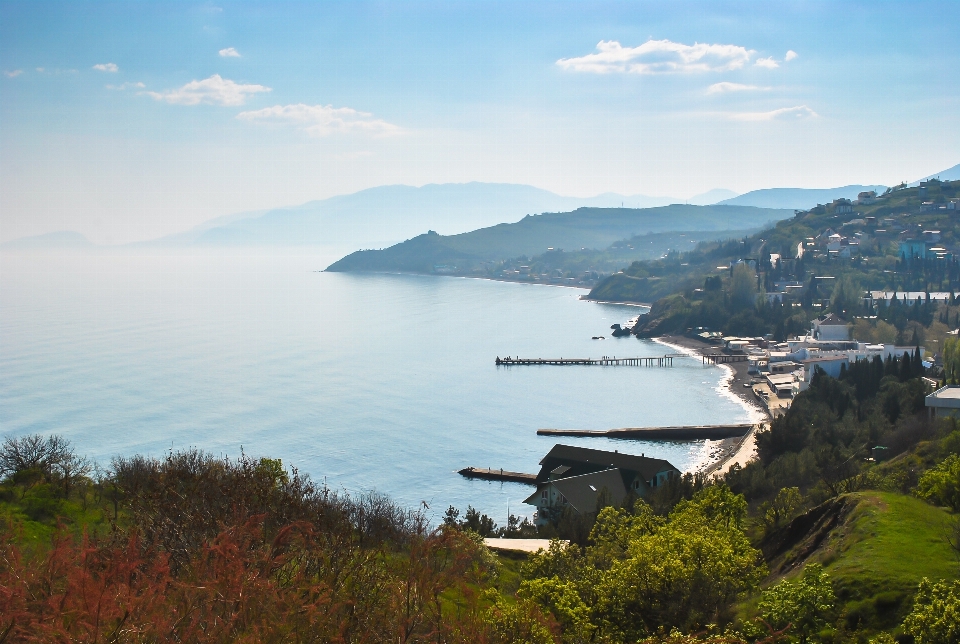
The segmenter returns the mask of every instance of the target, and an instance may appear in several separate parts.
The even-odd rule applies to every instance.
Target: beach
[[[702,466],[701,471],[710,476],[722,476],[735,465],[743,467],[756,456],[756,446],[755,435],[760,426],[769,422],[771,416],[766,406],[761,403],[751,387],[744,387],[753,379],[748,373],[748,363],[744,361],[718,365],[727,371],[729,376],[721,385],[724,389],[723,393],[735,398],[754,412],[755,420],[754,428],[743,437],[720,440],[715,448],[711,450],[711,462]],[[716,346],[685,336],[667,335],[654,338],[657,342],[686,353],[699,356],[717,352]]]

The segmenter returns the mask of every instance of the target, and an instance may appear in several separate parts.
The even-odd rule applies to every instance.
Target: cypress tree
[[[911,360],[908,353],[904,353],[900,360],[900,365],[898,377],[901,382],[904,382],[912,378]]]

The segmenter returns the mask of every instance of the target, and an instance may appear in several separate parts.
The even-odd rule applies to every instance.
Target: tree
[[[960,579],[952,582],[942,581],[932,583],[925,577],[919,585],[912,612],[905,618],[903,625],[904,632],[913,636],[915,644],[954,644],[960,640]]]
[[[803,497],[798,487],[788,487],[780,489],[774,500],[763,503],[758,508],[761,522],[767,530],[779,527],[786,519],[793,515],[803,502]]]
[[[757,294],[756,281],[756,276],[753,270],[745,263],[735,265],[730,282],[730,295],[731,303],[736,309],[740,309],[754,306]]]
[[[801,578],[794,580],[785,580],[763,592],[758,605],[760,616],[767,624],[776,629],[787,628],[787,634],[796,635],[801,643],[805,643],[822,628],[826,625],[834,609],[835,597],[829,577],[819,564],[808,564]],[[764,632],[758,629],[758,635]]]
[[[555,542],[550,551],[533,555],[520,569],[524,580],[518,593],[553,614],[562,626],[565,641],[580,641],[591,637],[596,641],[635,641],[669,627],[692,629],[730,621],[730,606],[745,593],[757,588],[766,572],[759,551],[753,548],[742,529],[747,502],[724,485],[708,486],[688,500],[679,502],[666,518],[657,516],[645,502],[639,499],[631,510],[607,507],[599,512],[587,546],[582,552],[574,545],[563,547]]]
[[[923,474],[918,483],[916,492],[917,496],[932,502],[948,506],[955,511],[960,511],[960,457],[956,454],[951,454],[943,461]]]
[[[859,285],[856,284],[850,276],[844,276],[838,283],[833,292],[831,304],[834,312],[847,316],[853,313],[859,309],[861,305],[861,291]]]

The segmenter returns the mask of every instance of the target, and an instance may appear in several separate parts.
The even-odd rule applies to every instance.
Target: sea
[[[496,357],[543,357],[660,356],[677,350],[649,340],[610,337],[610,327],[646,311],[639,307],[583,301],[584,289],[437,276],[326,273],[321,270],[343,254],[337,249],[185,251],[0,253],[0,435],[59,434],[69,439],[78,452],[108,467],[112,457],[198,448],[218,456],[269,456],[335,489],[354,494],[377,491],[407,508],[423,508],[437,522],[448,506],[477,508],[502,525],[510,513],[530,517],[535,509],[522,503],[533,490],[528,485],[467,480],[456,472],[470,466],[536,473],[540,459],[558,442],[665,458],[683,471],[694,471],[710,461],[718,446],[708,441],[671,442],[537,436],[537,428],[596,429],[752,421],[755,414],[725,388],[728,371],[690,356],[673,360],[673,367],[495,366]]]

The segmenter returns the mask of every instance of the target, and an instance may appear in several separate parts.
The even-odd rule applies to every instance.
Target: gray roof
[[[666,460],[628,454],[557,444],[550,451],[540,462],[541,466],[550,465],[550,469],[544,472],[542,467],[538,480],[546,480],[547,474],[559,465],[572,464],[586,464],[598,470],[614,468],[638,473],[646,480],[650,480],[659,472],[672,470],[680,472],[677,468]]]
[[[602,490],[606,488],[610,495],[610,502],[614,505],[619,505],[628,494],[620,471],[616,469],[610,469],[604,471],[556,480],[551,483],[566,499],[569,504],[582,514],[595,512],[598,498]]]

